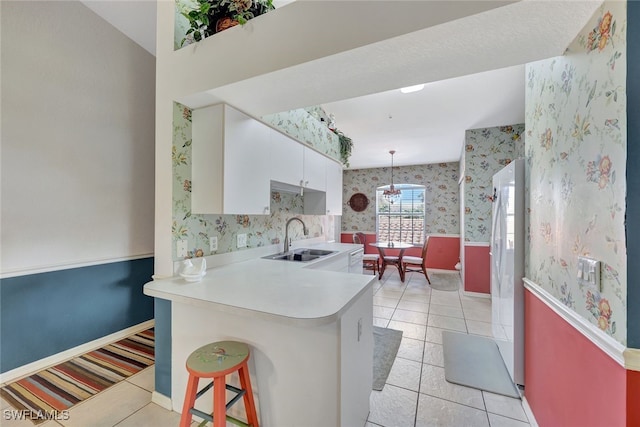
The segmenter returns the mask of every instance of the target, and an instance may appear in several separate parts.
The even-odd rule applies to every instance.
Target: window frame
[[[421,214],[412,212],[402,212],[403,197],[401,194],[399,204],[393,204],[399,207],[400,212],[394,213],[392,210],[389,214],[380,211],[381,207],[382,194],[385,189],[389,189],[389,185],[380,186],[376,188],[376,209],[375,213],[376,217],[376,237],[378,241],[384,241],[380,237],[380,231],[385,229],[383,224],[381,218],[388,218],[388,224],[394,216],[399,217],[402,224],[403,217],[409,216],[412,221],[419,217],[422,221],[421,233],[416,238],[415,231],[416,227],[412,224],[411,231],[411,240],[406,240],[402,232],[402,227],[400,227],[400,241],[404,241],[416,245],[422,245],[425,239],[426,233],[425,229],[426,219],[426,185],[402,183],[394,186],[402,191],[410,190],[414,192],[421,189],[422,199],[422,210]],[[411,203],[411,210],[415,210],[415,200],[421,198],[412,194]],[[388,236],[391,236],[390,231]]]

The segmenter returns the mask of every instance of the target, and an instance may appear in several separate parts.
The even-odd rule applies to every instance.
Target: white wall
[[[155,58],[79,2],[35,2],[1,1],[1,9],[1,112],[1,156],[1,267],[3,276],[139,256],[153,253],[154,213],[154,150]]]

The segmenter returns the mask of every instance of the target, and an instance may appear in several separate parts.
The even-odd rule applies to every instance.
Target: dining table
[[[405,277],[404,270],[402,266],[402,258],[406,250],[415,246],[414,244],[404,242],[384,241],[370,243],[370,245],[376,247],[379,251],[381,262],[379,273],[379,280],[381,280],[387,265],[393,265],[397,267],[402,282],[404,282]],[[398,256],[393,256],[387,255],[385,251],[390,249],[399,251]]]

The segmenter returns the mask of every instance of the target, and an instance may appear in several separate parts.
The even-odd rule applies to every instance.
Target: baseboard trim
[[[524,286],[530,293],[546,305],[601,350],[619,364],[626,369],[638,370],[639,366],[634,369],[634,365],[639,365],[636,360],[636,363],[630,363],[628,367],[625,359],[625,355],[630,354],[626,347],[611,337],[607,335],[574,311],[563,304],[547,291],[539,285],[527,278],[523,278]],[[637,357],[632,358],[637,359]]]
[[[492,245],[488,242],[464,242],[464,246],[467,247],[486,247],[488,248]]]
[[[522,396],[522,405],[531,427],[539,427],[531,408],[527,401],[526,396]]]
[[[151,401],[154,403],[167,410],[172,411],[172,402],[171,398],[164,395],[156,391],[153,391],[151,397]]]
[[[103,337],[36,361],[19,367],[0,374],[0,384],[3,385],[28,376],[32,374],[64,362],[88,352],[92,351],[136,333],[150,328],[154,326],[156,320],[152,319],[130,327]]]
[[[477,292],[463,291],[463,295],[471,297],[483,298],[487,298],[487,299],[491,298],[491,294]]]
[[[630,348],[626,348],[623,353],[624,360],[626,369],[636,371],[640,371],[640,349]]]

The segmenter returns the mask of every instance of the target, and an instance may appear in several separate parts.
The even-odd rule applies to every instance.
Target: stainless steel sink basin
[[[264,259],[305,262],[311,261],[316,259],[336,252],[327,250],[316,249],[298,248],[300,249],[295,249],[287,253],[283,253],[273,254],[268,256],[262,257]]]
[[[295,252],[293,253],[298,253],[303,255],[318,256],[325,256],[334,253],[335,251],[316,249],[298,249],[293,251]]]

